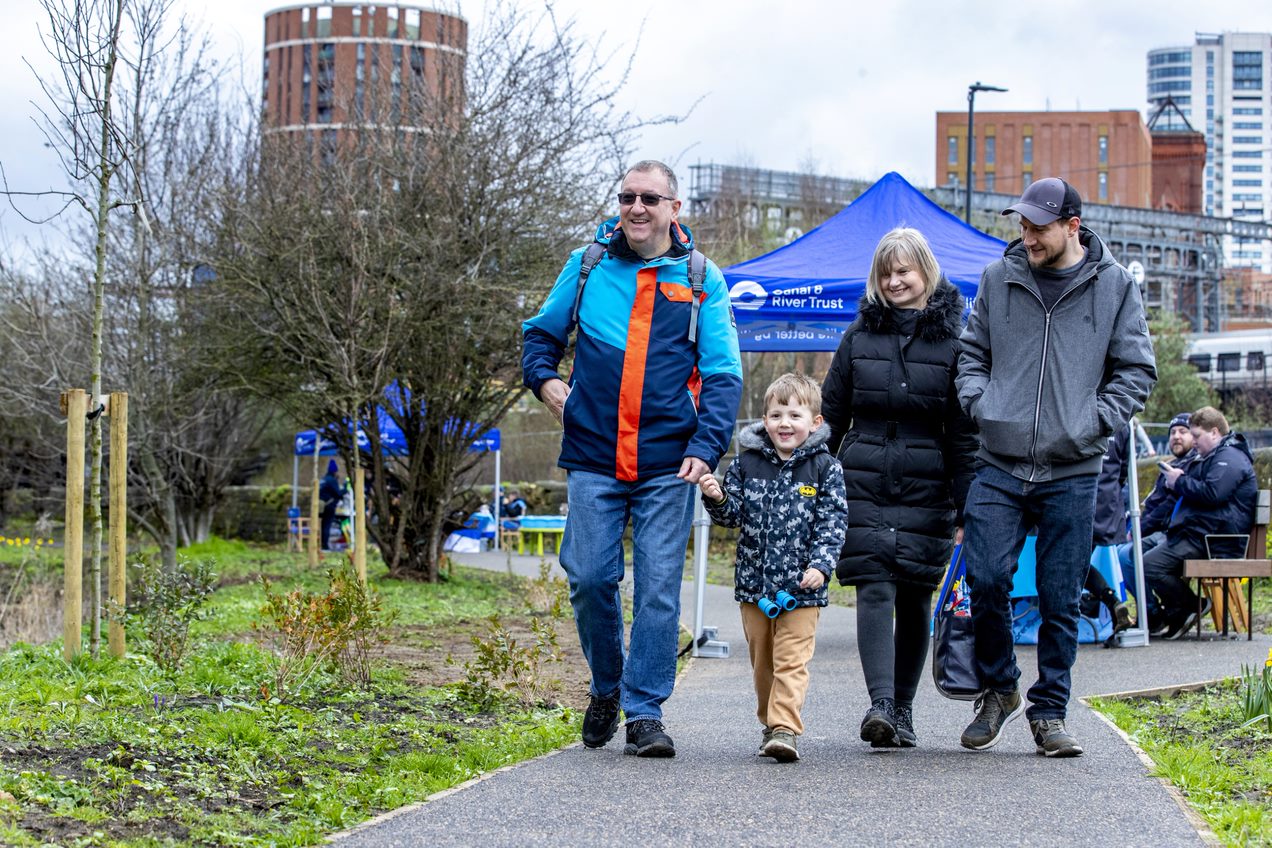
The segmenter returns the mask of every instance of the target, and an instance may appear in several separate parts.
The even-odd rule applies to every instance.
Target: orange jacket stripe
[[[616,476],[618,480],[633,481],[638,480],[638,441],[646,363],[655,299],[658,289],[656,268],[642,268],[637,273],[637,288],[630,317],[619,394],[616,463]]]

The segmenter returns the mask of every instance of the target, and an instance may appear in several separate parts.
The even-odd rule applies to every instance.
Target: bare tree
[[[219,266],[227,310],[219,324],[233,345],[221,361],[235,364],[241,380],[287,405],[301,423],[363,421],[371,450],[357,453],[345,423],[331,429],[348,461],[361,461],[371,471],[372,535],[394,575],[436,581],[444,521],[453,496],[478,459],[468,448],[482,429],[497,424],[520,394],[520,326],[553,281],[567,251],[588,237],[603,209],[603,197],[621,174],[632,134],[643,122],[615,106],[616,83],[605,61],[567,26],[497,6],[482,28],[462,78],[446,57],[434,65],[429,83],[409,89],[401,132],[364,127],[331,148],[267,136],[238,212],[228,219]],[[410,452],[387,457],[380,448],[379,424],[387,419],[401,428]]]
[[[96,213],[88,227],[69,225],[73,242],[85,245],[92,264],[72,256],[44,256],[36,273],[5,280],[8,308],[0,318],[0,339],[17,353],[9,362],[12,378],[0,394],[30,408],[48,409],[55,390],[74,383],[74,369],[92,361],[92,391],[99,394],[103,379],[130,390],[132,415],[131,518],[158,542],[165,562],[174,566],[176,546],[205,538],[223,492],[250,461],[268,414],[257,400],[230,391],[201,357],[209,350],[198,334],[216,330],[192,310],[202,305],[198,290],[207,277],[197,271],[217,233],[221,185],[241,155],[243,123],[235,112],[246,104],[224,103],[220,91],[225,80],[203,37],[183,19],[173,20],[171,0],[123,0],[105,6],[83,3],[49,10],[51,23],[44,42],[63,70],[61,84],[42,83],[54,106],[44,116],[45,131],[73,183],[96,179],[97,196],[68,195],[70,201]],[[100,621],[100,425],[92,474],[94,536],[93,567],[94,647]],[[108,37],[92,29],[92,22],[108,11],[113,15],[106,60],[82,45]],[[83,141],[98,124],[103,129],[99,148],[90,148]],[[83,279],[95,280],[90,300],[83,299]],[[125,205],[132,214],[108,218],[108,212]]]

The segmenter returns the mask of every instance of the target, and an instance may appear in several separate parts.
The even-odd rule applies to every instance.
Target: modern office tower
[[[351,132],[388,131],[403,134],[419,131],[427,119],[421,109],[457,109],[462,96],[467,44],[467,23],[462,17],[412,5],[330,2],[285,6],[265,14],[263,81],[263,123],[266,133],[303,133],[318,144],[324,158],[332,157]]]
[[[976,191],[1018,194],[1033,180],[1049,176],[1063,177],[1076,188],[1086,202],[1150,208],[1152,193],[1152,142],[1139,111],[1133,110],[1012,112],[976,111],[974,121],[975,143],[972,151],[972,187]],[[967,181],[967,112],[937,112],[936,117],[936,182],[938,186],[964,186]]]
[[[1264,222],[1272,211],[1272,158],[1269,154],[1272,113],[1272,33],[1225,32],[1217,34],[1196,33],[1194,44],[1154,49],[1147,54],[1147,95],[1150,113],[1157,111],[1169,96],[1194,129],[1205,134],[1206,147],[1202,206],[1206,215]],[[1229,265],[1255,267],[1272,272],[1272,248],[1267,242],[1227,237],[1224,244],[1225,257]]]

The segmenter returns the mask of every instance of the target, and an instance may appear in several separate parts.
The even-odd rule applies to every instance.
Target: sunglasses
[[[617,199],[620,206],[633,206],[638,196],[643,206],[650,207],[656,207],[662,200],[675,201],[676,198],[649,192],[636,193],[632,192],[621,192],[617,194]]]

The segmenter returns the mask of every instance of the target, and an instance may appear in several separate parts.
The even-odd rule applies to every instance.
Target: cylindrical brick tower
[[[421,109],[459,109],[467,45],[467,23],[462,17],[419,6],[331,2],[286,6],[268,12],[265,17],[263,80],[263,127],[267,133],[306,133],[321,142],[324,150],[335,151],[346,133],[366,130],[415,131],[437,115],[428,115]]]

